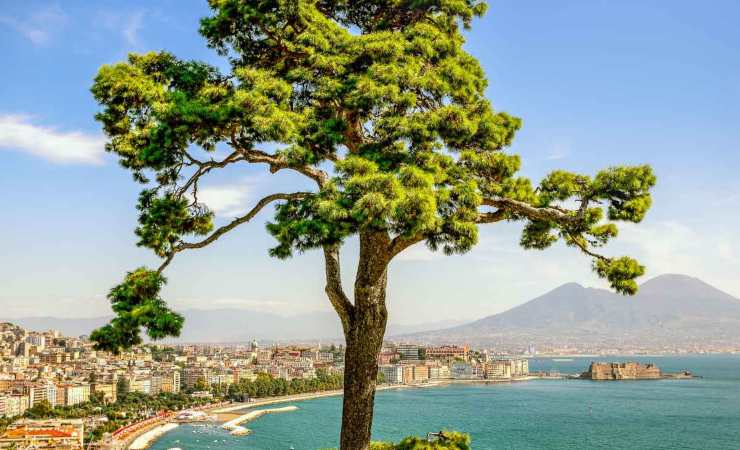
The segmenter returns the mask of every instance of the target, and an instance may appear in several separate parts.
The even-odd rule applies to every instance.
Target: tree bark
[[[366,232],[360,234],[360,255],[355,283],[354,302],[354,310],[345,333],[346,344],[345,359],[343,411],[340,450],[368,450],[370,445],[377,374],[378,370],[377,355],[381,349],[387,321],[386,297],[387,267],[389,260],[390,240],[386,232]]]

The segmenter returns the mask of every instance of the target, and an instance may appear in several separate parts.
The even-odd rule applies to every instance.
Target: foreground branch
[[[206,174],[211,170],[215,168],[222,168],[230,164],[240,161],[245,160],[245,157],[238,152],[235,151],[221,161],[210,161],[202,162],[195,159],[186,153],[185,153],[190,162],[190,165],[196,165],[198,168],[183,186],[176,191],[180,195],[184,194],[192,186],[196,184],[200,177]]]
[[[252,163],[264,163],[269,165],[269,169],[271,173],[275,173],[280,170],[285,169],[290,169],[298,172],[312,179],[317,183],[319,187],[323,187],[330,177],[323,171],[314,167],[307,165],[299,166],[291,165],[283,156],[270,154],[260,150],[243,148],[239,144],[235,138],[232,138],[231,146],[241,153],[246,161]]]
[[[485,198],[482,203],[483,205],[496,207],[500,210],[489,214],[493,214],[509,212],[525,217],[531,220],[552,221],[562,224],[571,223],[580,220],[579,216],[561,208],[551,207],[537,207],[521,201],[504,198]]]
[[[229,223],[217,229],[210,235],[201,241],[192,243],[185,242],[181,242],[174,246],[156,272],[160,273],[167,267],[172,260],[175,254],[187,249],[195,249],[202,248],[212,243],[228,232],[240,225],[249,221],[253,218],[266,206],[273,201],[282,200],[296,200],[304,198],[311,194],[307,192],[298,192],[294,193],[277,193],[269,195],[263,198],[246,214],[236,218]]]

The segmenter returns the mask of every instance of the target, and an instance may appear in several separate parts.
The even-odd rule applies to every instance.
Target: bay
[[[575,358],[571,361],[537,358],[530,360],[530,370],[557,370],[563,373],[576,373],[585,370],[591,360],[608,360],[654,362],[665,371],[689,370],[703,378],[688,380],[601,382],[574,380],[540,380],[482,385],[451,385],[440,387],[402,389],[379,392],[376,397],[376,409],[373,432],[374,439],[397,441],[407,435],[421,435],[443,429],[463,431],[471,435],[474,449],[538,450],[543,449],[608,449],[612,450],[659,449],[723,450],[740,448],[740,356],[721,356]],[[337,446],[342,398],[334,397],[291,403],[298,405],[299,411],[265,416],[247,425],[254,433],[245,437],[233,437],[216,426],[182,426],[167,434],[153,445],[152,450],[164,450],[174,447],[190,450],[216,449],[275,450],[312,450]]]

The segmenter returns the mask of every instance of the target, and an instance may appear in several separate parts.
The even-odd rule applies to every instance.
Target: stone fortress
[[[596,380],[630,380],[653,379],[660,379],[664,377],[661,371],[655,364],[642,364],[635,362],[612,363],[592,362],[588,370],[581,375],[581,378]]]

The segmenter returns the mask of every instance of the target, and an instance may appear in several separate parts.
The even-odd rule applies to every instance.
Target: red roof
[[[73,437],[73,432],[56,429],[33,429],[29,430],[24,428],[17,428],[19,429],[9,430],[5,433],[5,437],[12,438],[19,438],[28,436],[37,437],[64,438],[69,438]]]

